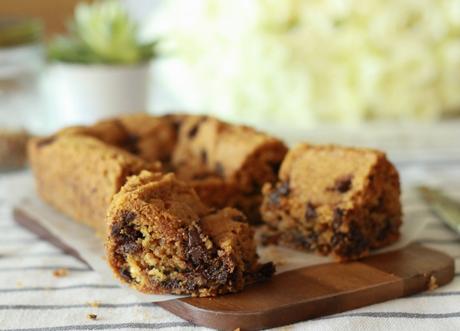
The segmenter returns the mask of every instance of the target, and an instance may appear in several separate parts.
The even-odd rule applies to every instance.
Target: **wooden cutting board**
[[[344,263],[331,263],[307,267],[276,275],[271,280],[250,286],[240,293],[213,298],[186,298],[161,302],[156,304],[182,318],[195,324],[223,330],[233,330],[237,328],[244,330],[256,330],[285,325],[318,317],[341,312],[410,295],[444,285],[454,278],[454,260],[445,254],[419,245],[414,244],[400,250],[368,257],[356,262]],[[16,221],[39,236],[68,253],[82,260],[78,253],[51,234],[23,209],[15,208],[14,215]]]

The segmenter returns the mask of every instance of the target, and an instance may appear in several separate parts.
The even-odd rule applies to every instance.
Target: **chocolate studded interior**
[[[304,144],[298,146],[289,152],[281,168],[279,181],[276,185],[268,184],[264,187],[264,201],[261,208],[264,219],[270,227],[269,233],[264,235],[265,242],[281,244],[298,249],[317,252],[324,255],[332,254],[341,260],[350,260],[364,256],[372,249],[383,247],[398,239],[401,222],[401,207],[399,199],[400,192],[398,175],[394,167],[381,152],[371,150],[347,148],[336,146],[313,146]]]
[[[240,290],[248,283],[270,277],[274,270],[272,265],[257,265],[257,256],[253,239],[253,233],[244,215],[232,208],[214,211],[203,205],[193,190],[184,183],[177,181],[173,175],[163,175],[144,172],[139,176],[130,178],[120,193],[116,195],[109,211],[110,229],[108,256],[112,267],[122,280],[142,291],[152,293],[190,294],[196,296],[211,296]]]

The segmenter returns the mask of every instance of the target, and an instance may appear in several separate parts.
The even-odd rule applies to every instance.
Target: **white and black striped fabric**
[[[115,282],[111,283],[103,282],[97,273],[72,256],[66,255],[50,244],[39,239],[33,234],[17,225],[12,218],[12,207],[21,195],[21,187],[24,180],[30,180],[28,172],[0,175],[0,330],[36,331],[105,330],[149,330],[153,329],[176,330],[196,330],[201,329],[175,316],[148,302],[126,300],[123,289]],[[424,141],[424,146],[413,140],[404,141],[392,134],[373,139],[387,149],[400,170],[403,181],[405,217],[414,217],[428,220],[428,224],[419,239],[421,243],[447,253],[456,258],[456,275],[453,282],[436,290],[351,311],[291,325],[282,330],[460,330],[460,237],[446,228],[409,189],[412,185],[423,183],[438,186],[460,200],[460,125],[451,131],[442,130]],[[54,277],[53,270],[65,268],[70,272],[64,277]],[[97,320],[88,319],[87,314],[97,314]],[[436,140],[439,135],[443,138]]]

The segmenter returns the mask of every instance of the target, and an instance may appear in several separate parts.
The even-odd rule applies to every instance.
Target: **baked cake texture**
[[[101,236],[105,234],[105,218],[106,212],[113,195],[118,192],[125,182],[127,177],[139,173],[143,170],[157,171],[161,168],[158,163],[150,163],[117,147],[109,145],[94,137],[75,134],[66,134],[62,133],[48,138],[33,138],[28,146],[28,153],[35,179],[38,192],[45,201],[72,218],[95,228]]]
[[[115,196],[108,210],[107,219],[109,227],[107,246],[108,261],[118,277],[140,291],[148,293],[156,293],[189,294],[195,296],[210,296],[239,291],[248,283],[270,277],[274,270],[272,264],[261,265],[257,263],[256,247],[253,238],[253,231],[242,213],[232,208],[217,210],[211,209],[202,203],[193,189],[183,181],[177,180],[174,174],[163,174],[144,171],[138,176],[132,176]]]
[[[260,191],[264,183],[275,181],[282,161],[287,151],[287,147],[280,140],[245,126],[232,125],[207,116],[189,116],[184,118],[179,130],[177,145],[172,156],[172,164],[174,171],[180,179],[187,181],[194,187],[200,197],[206,204],[219,208],[229,206],[237,208],[244,212],[253,224],[260,221],[259,207],[262,199]]]
[[[266,239],[270,242],[277,242],[297,249],[312,250],[324,255],[330,254],[341,260],[350,260],[359,258],[368,254],[370,249],[380,248],[396,241],[399,237],[399,228],[401,224],[400,186],[398,172],[382,152],[369,149],[348,148],[336,146],[319,146],[300,144],[289,151],[281,167],[278,181],[275,185],[268,183],[263,188],[264,199],[261,208],[262,217],[269,226],[271,234]]]
[[[135,114],[102,121],[90,126],[76,126],[63,129],[52,137],[40,139],[53,142],[57,138],[73,136],[76,145],[75,139],[90,137],[100,142],[99,146],[94,152],[108,148],[114,153],[124,150],[123,155],[143,162],[145,169],[150,170],[149,165],[159,161],[163,172],[174,171],[180,179],[189,183],[207,205],[218,208],[234,207],[244,212],[251,223],[260,222],[259,206],[262,200],[261,187],[266,182],[274,182],[280,165],[287,150],[286,146],[278,139],[244,126],[232,125],[207,116],[177,115],[152,116],[147,114]],[[31,165],[37,178],[47,176],[50,171],[45,167],[39,167],[34,162],[42,157],[58,160],[69,157],[74,161],[73,166],[83,168],[75,170],[79,172],[92,167],[86,165],[87,161],[84,153],[70,154],[59,148],[36,148],[36,140],[32,144],[33,155]],[[58,207],[61,211],[66,212],[59,195],[53,195],[49,192],[45,200]],[[41,179],[39,192],[50,189],[51,184]],[[88,174],[92,179],[101,174],[97,172]],[[72,169],[64,168],[60,171],[64,174]],[[55,162],[51,168],[62,166]],[[75,217],[75,211],[70,211],[70,216]],[[46,156],[41,155],[41,151],[46,151]],[[76,187],[77,191],[84,188]]]

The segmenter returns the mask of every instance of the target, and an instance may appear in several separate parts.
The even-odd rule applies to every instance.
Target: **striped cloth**
[[[188,330],[206,329],[197,327],[146,301],[128,301],[124,295],[124,290],[115,283],[103,282],[100,276],[78,260],[63,253],[53,246],[39,239],[35,235],[15,224],[12,215],[12,207],[23,193],[21,189],[25,180],[31,180],[28,172],[0,175],[0,330],[145,330],[155,329]],[[364,139],[370,145],[377,145],[386,149],[399,168],[403,181],[405,217],[415,217],[429,222],[419,239],[421,243],[449,254],[456,259],[456,275],[453,282],[436,290],[343,313],[300,323],[283,328],[283,330],[366,330],[371,329],[400,330],[460,330],[460,274],[458,266],[460,259],[460,237],[449,230],[427,209],[426,205],[410,192],[411,185],[422,183],[440,186],[448,193],[460,200],[460,125],[424,132],[422,147],[417,139],[406,139],[410,134],[383,133],[378,137]],[[335,132],[335,136],[329,136],[329,141],[345,141],[363,145],[363,137],[351,142],[348,135]],[[64,277],[57,277],[52,273],[59,268],[66,268],[69,274]],[[89,319],[88,314],[98,315],[96,320]],[[318,133],[318,141],[324,140]]]

